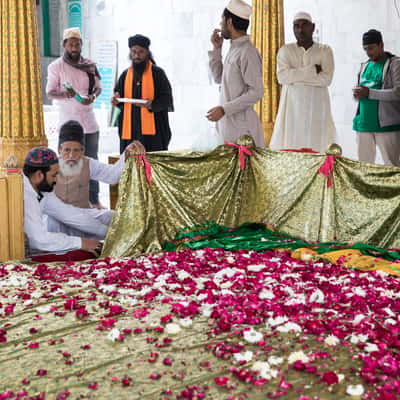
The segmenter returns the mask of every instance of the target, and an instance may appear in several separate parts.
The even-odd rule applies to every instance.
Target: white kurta
[[[63,233],[53,233],[48,231],[46,218],[43,214],[41,204],[38,199],[38,194],[33,188],[28,178],[24,176],[24,230],[29,242],[29,247],[32,251],[49,252],[64,252],[81,248],[81,239],[78,237],[69,236]],[[74,207],[66,205],[67,209],[63,208],[59,212],[69,212]]]
[[[330,47],[326,45],[315,43],[307,51],[296,43],[292,43],[283,46],[279,51],[277,57],[277,74],[278,80],[282,87],[280,102],[270,146],[273,149],[311,148],[320,152],[325,152],[329,145],[335,141],[336,131],[332,116],[328,87],[331,83],[334,71],[334,62],[333,53]],[[317,73],[315,65],[320,65],[322,69],[321,73]]]
[[[265,147],[264,139],[261,124],[258,116],[253,107],[263,96],[262,64],[260,55],[258,51],[252,44],[248,35],[230,41],[232,42],[223,64],[222,61],[222,48],[209,51],[209,65],[215,82],[221,84],[220,89],[220,105],[224,108],[225,114],[217,123],[217,130],[225,141],[235,142],[241,136],[246,134],[252,136],[255,142],[258,147]]]
[[[64,203],[56,196],[48,196],[44,199],[43,210],[48,216],[48,229],[52,232],[62,232],[71,235],[82,237],[87,237],[99,239],[104,239],[107,233],[108,227],[111,223],[113,211],[109,210],[90,209],[73,207],[76,210],[80,210],[81,218],[77,221],[71,220],[70,215],[60,215],[59,208],[59,203]],[[89,165],[90,179],[109,184],[117,184],[125,166],[125,157],[123,154],[117,163],[111,165],[103,163],[89,157]]]

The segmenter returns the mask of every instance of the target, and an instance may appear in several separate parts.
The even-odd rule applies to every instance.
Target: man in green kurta
[[[354,97],[359,100],[357,113],[353,121],[353,129],[357,132],[358,150],[359,160],[374,163],[376,155],[376,147],[379,147],[385,164],[390,165],[400,166],[400,58],[384,50],[384,46],[381,33],[376,30],[372,29],[363,34],[363,47],[370,60],[362,64],[358,79],[358,85],[353,91]]]

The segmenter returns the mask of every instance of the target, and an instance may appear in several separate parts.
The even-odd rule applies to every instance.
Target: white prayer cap
[[[72,39],[70,38],[82,39],[79,27],[71,27],[73,28],[68,28],[64,30],[63,35],[63,40]]]
[[[312,23],[312,18],[310,14],[306,12],[300,12],[296,13],[293,19],[293,21],[300,20],[306,20]]]
[[[248,4],[242,0],[230,0],[227,6],[226,7],[231,13],[243,19],[249,20],[252,13],[252,7]]]

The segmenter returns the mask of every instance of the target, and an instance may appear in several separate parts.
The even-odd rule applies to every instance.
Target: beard
[[[231,39],[231,36],[227,29],[226,28],[221,30],[221,34],[222,38],[226,40]]]
[[[78,62],[80,60],[81,54],[80,52],[75,53],[71,53],[67,51],[65,51],[66,58],[73,62]]]
[[[50,185],[47,181],[45,177],[44,179],[38,186],[39,193],[44,192],[52,192],[54,188],[55,183],[54,183]]]
[[[71,165],[66,161],[62,159],[59,160],[59,165],[61,174],[66,177],[71,177],[80,175],[81,172],[83,167],[83,158],[81,158],[78,162],[74,163]]]
[[[132,61],[132,64],[134,71],[135,72],[141,75],[144,71],[146,68],[148,63],[148,59],[145,59],[147,60],[137,63],[136,63]]]

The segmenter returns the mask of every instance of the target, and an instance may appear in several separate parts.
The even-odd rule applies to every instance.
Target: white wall
[[[84,23],[85,40],[89,41],[100,40],[118,40],[119,54],[118,61],[119,73],[129,66],[128,56],[129,50],[127,43],[128,37],[138,33],[148,36],[151,40],[151,50],[158,65],[165,70],[173,88],[175,112],[169,114],[173,136],[171,142],[170,149],[182,149],[191,148],[194,142],[198,142],[208,135],[213,126],[204,118],[207,110],[218,104],[218,86],[211,83],[208,68],[207,50],[211,49],[210,37],[213,29],[219,26],[222,11],[226,4],[226,0],[149,0],[145,2],[141,0],[105,0],[108,8],[102,17],[96,9],[97,1],[92,0],[88,2],[87,16]]]
[[[85,8],[84,33],[84,44],[92,43],[97,40],[117,40],[119,47],[119,73],[129,65],[127,40],[129,36],[139,33],[148,35],[152,42],[151,49],[157,62],[166,72],[172,84],[175,103],[175,112],[170,114],[173,136],[170,149],[186,149],[208,140],[213,131],[212,126],[204,117],[207,110],[218,103],[218,86],[212,83],[209,75],[207,61],[207,52],[211,47],[209,39],[212,30],[219,25],[221,13],[228,0],[123,0],[87,0]],[[399,0],[285,0],[285,33],[287,42],[295,41],[292,31],[292,17],[299,10],[311,12],[316,22],[318,39],[332,47],[335,55],[336,68],[333,82],[330,89],[333,114],[338,133],[337,142],[343,147],[344,155],[356,159],[356,146],[355,135],[351,128],[356,107],[351,90],[355,83],[359,64],[366,59],[361,44],[361,34],[371,28],[376,28],[383,32],[386,49],[400,55],[400,41],[396,40],[400,32],[400,20],[395,5],[400,4]],[[115,130],[105,129],[100,144],[101,152],[118,152],[118,140]],[[106,116],[99,116],[100,121],[106,122]],[[230,46],[226,43],[225,48]]]
[[[336,67],[333,82],[330,89],[333,115],[338,134],[337,141],[342,147],[344,155],[357,159],[355,135],[352,129],[352,121],[356,108],[356,103],[353,99],[351,90],[356,82],[356,76],[361,62],[367,59],[362,47],[361,40],[362,34],[372,28],[380,30],[384,38],[385,48],[395,54],[400,54],[400,43],[399,39],[400,27],[400,19],[395,5],[400,6],[400,0],[285,0],[285,26],[286,42],[290,42],[295,40],[292,30],[292,20],[295,13],[299,11],[306,11],[311,13],[319,31],[320,41],[330,45],[334,51]]]

